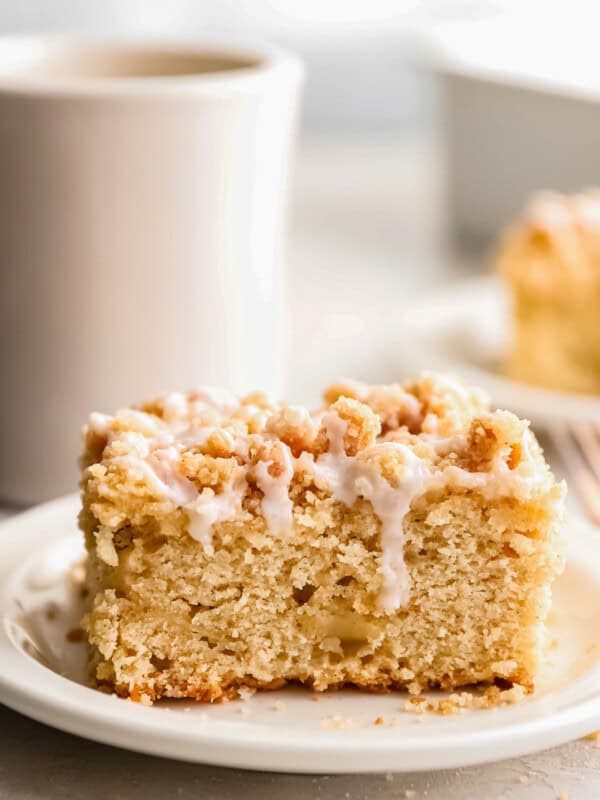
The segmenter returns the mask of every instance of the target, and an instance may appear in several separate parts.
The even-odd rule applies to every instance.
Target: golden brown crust
[[[459,687],[474,685],[481,681],[479,673],[475,671],[471,673],[465,670],[458,670],[437,680],[431,680],[416,684],[414,679],[395,679],[390,676],[383,675],[375,679],[355,676],[347,680],[315,685],[314,678],[308,676],[304,679],[259,681],[250,677],[241,680],[237,679],[219,684],[183,681],[176,684],[157,681],[150,684],[137,685],[117,684],[94,681],[96,688],[114,693],[121,697],[130,699],[134,702],[151,703],[162,698],[177,699],[190,699],[204,703],[220,703],[239,698],[244,696],[244,690],[269,691],[276,691],[289,685],[301,685],[318,693],[338,691],[348,687],[375,694],[386,694],[396,691],[409,690],[423,692],[439,689],[449,691]],[[517,684],[528,692],[533,691],[534,685],[530,675],[522,670],[517,670],[507,677],[498,677],[492,686],[499,692]]]

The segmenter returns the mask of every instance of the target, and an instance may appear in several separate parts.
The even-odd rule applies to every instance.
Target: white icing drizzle
[[[196,413],[211,409],[215,410],[224,415],[229,415],[239,407],[239,400],[235,395],[223,388],[208,386],[204,386],[189,395],[183,392],[171,392],[162,396],[163,415],[166,422],[171,423],[186,419]]]
[[[172,422],[186,417],[189,413],[189,405],[187,397],[184,393],[178,392],[172,392],[162,397],[163,411],[163,417],[168,422]]]
[[[113,431],[110,426],[114,418],[99,414],[92,414],[88,422],[87,429],[107,437],[109,442],[119,440],[128,443],[130,451],[125,455],[114,455],[106,460],[111,463],[125,465],[130,473],[146,484],[155,496],[184,509],[188,519],[188,533],[203,545],[205,552],[211,556],[214,552],[212,541],[212,526],[221,522],[233,519],[241,513],[243,499],[247,489],[247,468],[239,466],[228,484],[216,495],[211,489],[199,492],[195,484],[179,470],[180,446],[203,445],[216,430],[226,440],[232,451],[243,457],[248,455],[248,443],[228,431],[212,426],[200,427],[174,425],[171,429],[151,438],[134,431]],[[284,466],[284,473],[274,478],[268,471],[268,463],[261,462],[254,467],[257,484],[263,493],[262,509],[268,528],[278,535],[290,533],[292,524],[292,503],[289,497],[289,485],[294,473],[292,456],[288,447],[277,441]],[[132,418],[142,422],[155,419],[141,411],[126,411]]]
[[[182,506],[192,501],[198,493],[193,483],[186,478],[176,467],[178,452],[174,446],[150,450],[147,440],[143,440],[145,447],[141,449],[138,455],[130,454],[119,456],[114,456],[110,461],[117,464],[124,464],[133,475],[137,474],[152,490],[158,497],[168,499],[178,506]]]
[[[89,416],[87,424],[84,428],[84,433],[89,431],[94,433],[99,436],[109,436],[110,432],[110,424],[113,418],[111,416],[97,412],[92,412]]]
[[[525,500],[530,497],[539,481],[531,452],[534,442],[533,433],[526,428],[521,439],[522,456],[519,465],[512,470],[507,462],[507,453],[503,450],[499,451],[492,462],[490,470],[485,471],[471,472],[454,465],[449,465],[433,474],[427,482],[427,490],[441,489],[451,486],[468,490],[479,490],[486,500],[511,496]],[[437,444],[438,453],[464,449],[466,437],[460,433],[459,435],[440,440]]]
[[[177,467],[179,452],[175,446],[164,447],[151,452],[147,458],[146,463],[167,489],[170,497],[176,505],[185,505],[193,501],[197,497],[198,492],[193,482],[188,479]]]
[[[235,418],[247,422],[252,422],[252,427],[254,432],[260,432],[264,431],[270,416],[270,412],[252,404],[250,404],[241,406],[235,413]]]
[[[600,196],[596,191],[595,193],[578,196],[574,200],[575,212],[581,225],[589,230],[597,232],[600,228]]]
[[[551,192],[540,192],[532,200],[528,209],[527,216],[530,223],[537,227],[552,233],[561,231],[574,224],[578,224],[587,230],[596,231],[600,228],[600,193],[596,191],[589,191],[578,194],[567,196]]]
[[[215,524],[233,519],[240,514],[244,495],[247,487],[246,470],[240,466],[234,473],[228,485],[224,487],[222,492],[216,494],[210,489],[206,489],[184,508],[188,518],[188,534],[202,544],[206,554],[210,556],[214,555],[214,548],[212,540],[212,528]]]
[[[347,455],[343,446],[347,423],[332,412],[325,415],[324,420],[329,442],[329,451],[318,458],[314,465],[314,474],[328,485],[334,498],[351,508],[359,496],[370,501],[381,522],[381,534],[383,590],[380,598],[382,607],[389,610],[397,609],[409,600],[410,582],[403,555],[404,543],[403,521],[414,498],[423,492],[429,473],[426,465],[408,446],[394,442],[381,443],[373,446],[380,453],[384,448],[402,454],[404,469],[403,482],[397,487],[391,486],[380,472],[377,464],[369,461],[369,449],[363,450],[361,460]]]
[[[214,408],[223,414],[229,414],[236,410],[239,406],[239,400],[233,393],[221,387],[205,386],[194,392],[194,397],[193,404],[198,403]]]
[[[559,194],[551,192],[539,192],[531,201],[527,212],[527,216],[530,223],[536,227],[550,231],[555,231],[566,227],[571,223],[572,217],[565,197]]]
[[[269,467],[274,461],[265,462],[261,461],[254,466],[254,474],[258,487],[263,493],[261,506],[263,515],[270,531],[277,536],[287,535],[291,533],[292,525],[292,511],[293,505],[289,495],[289,488],[294,472],[294,467],[289,447],[280,441],[278,446],[282,459],[284,468],[282,473],[274,478],[269,471]]]

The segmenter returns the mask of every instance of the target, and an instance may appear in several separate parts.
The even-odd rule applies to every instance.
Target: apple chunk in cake
[[[561,523],[564,488],[555,482],[528,424],[505,411],[490,412],[481,393],[439,376],[425,375],[404,385],[370,386],[348,381],[328,388],[318,412],[274,402],[258,393],[239,399],[214,390],[169,395],[110,417],[93,413],[86,428],[80,521],[89,554],[88,584],[91,605],[86,618],[94,683],[145,702],[161,697],[191,697],[208,702],[236,695],[241,687],[273,688],[295,680],[319,690],[350,684],[369,689],[448,687],[500,680],[532,687],[543,647],[552,580],[563,566]]]

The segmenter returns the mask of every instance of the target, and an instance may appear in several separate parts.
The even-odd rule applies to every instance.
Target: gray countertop
[[[436,143],[422,140],[404,143],[389,140],[373,142],[305,142],[300,153],[290,244],[291,343],[289,396],[299,401],[313,402],[323,384],[343,374],[376,381],[393,380],[395,355],[394,324],[406,298],[423,288],[469,270],[466,260],[454,261],[445,245],[440,219],[442,174]],[[442,800],[597,800],[600,796],[600,750],[592,741],[579,741],[535,755],[467,769],[418,774],[355,776],[297,776],[247,772],[174,762],[100,745],[53,730],[0,706],[0,800],[62,799],[109,800],[145,800],[169,798],[223,800],[238,798],[276,799],[377,800],[396,798]]]
[[[36,800],[40,798],[67,800],[161,800],[172,797],[184,800],[279,800],[284,797],[293,800],[386,800],[412,798],[416,800],[556,800],[567,800],[596,800],[600,795],[600,750],[591,741],[579,741],[544,753],[484,766],[431,773],[373,775],[310,776],[247,772],[169,761],[93,743],[46,727],[0,706],[0,800]]]

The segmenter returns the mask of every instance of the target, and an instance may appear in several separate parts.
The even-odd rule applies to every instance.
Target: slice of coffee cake
[[[506,411],[490,412],[481,393],[439,376],[425,375],[404,385],[368,386],[348,381],[326,389],[323,409],[313,413],[256,394],[240,399],[212,390],[170,395],[110,417],[93,413],[86,428],[81,523],[89,553],[88,581],[91,605],[86,621],[95,684],[146,702],[164,696],[213,701],[235,695],[241,687],[274,688],[295,680],[321,690],[348,684],[370,689],[449,687],[499,679],[532,687],[543,647],[551,584],[563,563],[560,529],[564,488],[556,483],[527,424]]]
[[[600,209],[600,189],[569,196],[552,193],[542,193],[533,198],[524,214],[504,235],[498,254],[498,268],[509,289],[512,307],[512,341],[505,363],[506,373],[516,380],[548,388],[581,393],[600,394]]]

